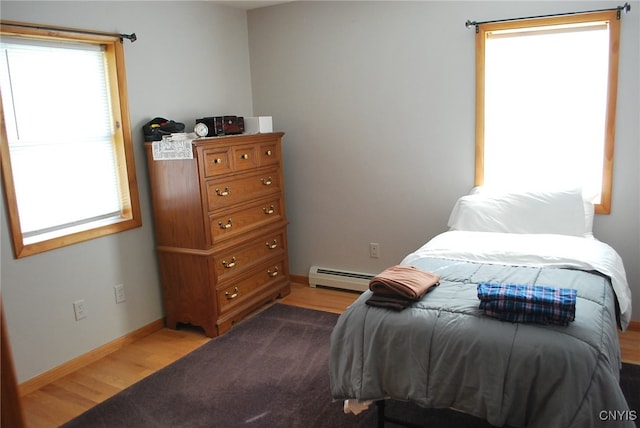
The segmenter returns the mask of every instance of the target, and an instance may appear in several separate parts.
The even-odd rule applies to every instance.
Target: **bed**
[[[449,219],[450,228],[404,258],[400,264],[440,275],[440,285],[407,308],[398,311],[366,305],[373,292],[367,290],[340,316],[332,334],[329,365],[332,397],[337,400],[345,400],[345,411],[357,411],[372,402],[391,399],[409,401],[423,407],[452,409],[484,419],[494,426],[527,427],[598,427],[614,411],[621,416],[615,426],[634,426],[628,406],[619,385],[619,376],[621,365],[617,329],[626,329],[631,317],[630,293],[620,256],[608,245],[594,238],[592,232],[593,206],[584,202],[580,191],[508,193],[479,188],[458,200]],[[477,285],[484,282],[541,285],[576,289],[575,320],[566,325],[513,322],[503,321],[487,316],[479,306]]]

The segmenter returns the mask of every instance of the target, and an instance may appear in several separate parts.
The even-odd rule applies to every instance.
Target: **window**
[[[614,10],[562,16],[479,24],[476,45],[476,185],[493,185],[514,188],[581,188],[586,199],[595,203],[597,213],[610,213],[611,199],[620,22]]]
[[[15,256],[22,257],[141,226],[139,204],[127,103],[123,49],[120,37],[99,35],[62,30],[58,31],[42,30],[3,22],[1,28],[0,51],[0,88],[2,95],[2,137],[1,146],[4,187]]]

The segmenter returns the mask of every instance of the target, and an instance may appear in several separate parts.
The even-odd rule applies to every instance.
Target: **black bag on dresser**
[[[157,117],[143,125],[143,132],[145,141],[161,141],[163,136],[184,131],[185,127],[184,123],[177,122],[159,117]]]

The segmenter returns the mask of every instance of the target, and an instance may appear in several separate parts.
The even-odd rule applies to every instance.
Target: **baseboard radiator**
[[[364,291],[368,289],[369,282],[374,275],[363,273],[326,268],[315,266],[311,266],[309,273],[309,283],[311,287],[321,286],[358,291]]]

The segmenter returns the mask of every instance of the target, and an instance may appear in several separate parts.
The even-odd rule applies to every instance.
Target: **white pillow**
[[[558,234],[576,236],[584,236],[591,233],[591,228],[587,226],[588,220],[585,214],[587,208],[580,190],[555,191],[501,192],[480,188],[476,188],[468,195],[462,197],[456,202],[447,225],[453,230],[494,232],[511,233],[548,234]]]
[[[594,204],[590,201],[584,200],[583,204],[585,216],[585,231],[584,235],[588,237],[593,237],[593,225],[595,212],[594,208]]]

